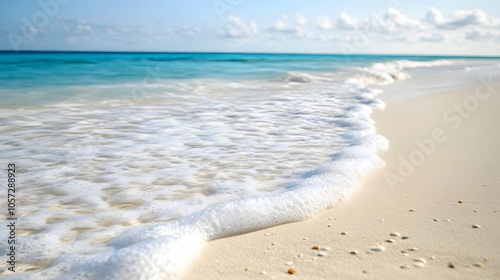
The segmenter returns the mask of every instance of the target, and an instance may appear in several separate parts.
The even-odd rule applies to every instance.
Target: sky
[[[470,0],[441,1],[415,0],[362,1],[318,0],[289,0],[285,1],[259,0],[136,0],[52,0],[20,1],[0,0],[0,50],[70,50],[93,51],[149,51],[172,52],[241,52],[367,54],[500,55],[500,1]]]

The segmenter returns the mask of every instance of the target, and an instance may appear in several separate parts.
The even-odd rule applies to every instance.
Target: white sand
[[[283,225],[254,232],[209,242],[200,255],[185,274],[183,279],[288,279],[292,277],[305,279],[500,279],[500,87],[497,86],[491,96],[478,102],[478,108],[460,118],[463,122],[459,124],[455,113],[448,113],[448,123],[442,115],[465,100],[472,103],[476,86],[412,99],[388,103],[386,109],[373,114],[378,132],[390,140],[390,149],[381,156],[388,166],[364,179],[361,190],[343,204],[326,211],[307,221]],[[441,135],[434,135],[438,141],[447,138],[443,143],[435,143],[435,150],[424,156],[422,165],[417,162],[413,173],[405,178],[398,170],[401,155],[407,159],[412,153],[417,161],[419,153],[415,141],[430,138],[436,129]],[[400,176],[405,180],[391,187],[385,179],[388,173]],[[310,248],[316,245],[329,248],[324,257],[315,256],[319,252]],[[416,267],[415,257],[426,259],[425,267]],[[369,248],[382,244],[386,249],[381,252],[372,252]],[[286,272],[291,266],[298,271],[294,276]],[[394,231],[400,232],[401,236],[392,238],[389,234]],[[390,238],[396,240],[393,245],[384,241]],[[359,251],[357,255],[350,255],[351,250]],[[405,85],[401,83],[396,89],[400,90]],[[479,93],[489,92],[483,87]],[[481,226],[473,229],[473,223]],[[410,269],[401,269],[405,264]],[[449,268],[451,262],[456,268]],[[340,235],[345,230],[348,235]],[[410,237],[403,241],[402,236]]]

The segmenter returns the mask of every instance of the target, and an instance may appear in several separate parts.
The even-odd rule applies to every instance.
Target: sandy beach
[[[378,132],[390,141],[389,149],[381,155],[387,166],[363,179],[361,189],[345,202],[308,220],[274,227],[209,242],[184,275],[182,279],[381,279],[500,279],[500,225],[499,221],[500,209],[500,130],[500,115],[500,87],[473,77],[469,86],[405,100],[387,102],[386,109],[372,114]],[[390,95],[391,90],[411,90],[410,83],[419,82],[413,79],[382,88]],[[294,276],[288,273],[289,268],[295,270]]]
[[[199,1],[43,1],[0,1],[0,10],[7,11],[0,20],[0,162],[4,193],[0,206],[2,210],[0,280],[43,280],[64,279],[97,280],[382,279],[500,279],[500,1],[249,1],[227,0]]]

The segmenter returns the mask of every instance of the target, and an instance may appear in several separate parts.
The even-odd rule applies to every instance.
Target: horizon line
[[[463,55],[441,54],[397,54],[375,53],[354,53],[350,54],[334,53],[318,53],[296,52],[292,52],[288,53],[284,52],[230,52],[208,51],[130,51],[108,50],[16,50],[0,50],[0,53],[93,53],[124,54],[128,53],[129,54],[230,54],[271,55],[308,55],[351,56],[403,56],[426,57],[459,57],[482,58],[500,58],[498,55]]]

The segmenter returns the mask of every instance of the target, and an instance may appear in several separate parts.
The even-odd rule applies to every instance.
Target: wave
[[[184,145],[202,147],[196,153],[205,151],[213,138],[219,137],[217,145],[229,142],[223,135],[232,135],[234,143],[242,139],[254,147],[253,138],[235,137],[230,128],[247,128],[254,137],[261,137],[256,126],[269,118],[284,117],[288,122],[286,128],[291,135],[289,122],[305,119],[309,126],[329,125],[328,129],[339,131],[334,140],[339,142],[340,149],[332,154],[329,161],[291,177],[276,192],[259,192],[252,188],[238,187],[230,182],[210,185],[203,190],[204,194],[221,203],[216,205],[196,199],[197,205],[182,206],[164,198],[152,201],[156,190],[142,192],[132,189],[116,193],[110,199],[126,205],[143,203],[149,206],[124,212],[98,211],[98,215],[73,216],[68,223],[76,228],[100,225],[94,218],[119,218],[125,222],[156,215],[166,209],[174,211],[147,224],[127,227],[116,224],[103,231],[86,232],[84,241],[62,246],[58,232],[51,227],[40,239],[36,233],[25,237],[30,250],[52,258],[53,264],[43,270],[13,275],[5,279],[174,279],[181,275],[208,241],[223,237],[310,218],[322,210],[332,207],[351,196],[360,186],[360,179],[385,164],[376,154],[387,148],[389,143],[384,137],[376,134],[374,123],[370,116],[373,110],[383,108],[385,104],[376,97],[382,91],[366,88],[367,83],[390,83],[407,78],[406,69],[447,65],[452,62],[443,60],[425,62],[400,60],[357,69],[349,74],[314,74],[303,72],[288,72],[284,80],[290,83],[278,85],[278,90],[296,88],[297,96],[285,93],[266,100],[257,100],[274,82],[258,87],[254,84],[248,87],[253,93],[245,98],[249,100],[257,99],[256,103],[244,104],[245,99],[233,98],[217,103],[201,95],[209,86],[200,89],[201,104],[190,101],[196,108],[187,113],[185,103],[173,103],[170,108],[180,108],[177,118],[170,119],[165,115],[168,109],[162,108],[160,115],[155,115],[150,104],[139,114],[135,114],[137,108],[126,108],[131,121],[120,126],[124,131],[132,126],[142,129],[152,124],[164,124],[161,130],[156,127],[149,133],[118,136],[117,131],[105,141],[112,151],[101,151],[95,146],[88,147],[88,151],[77,151],[85,154],[84,160],[88,160],[92,155],[102,153],[108,158],[130,158],[139,154],[152,153],[145,147],[149,138],[152,150],[161,151],[162,145],[177,132],[179,139],[190,139]],[[68,195],[63,200],[79,201],[88,208],[100,210],[110,202],[102,200],[101,187],[93,188],[93,183],[83,184],[80,180],[49,191],[53,194],[62,192]],[[100,108],[93,113],[92,118],[81,120],[74,116],[91,112],[87,106],[77,105],[84,109],[72,108],[75,112],[68,112],[68,119],[73,118],[72,123],[65,124],[68,135],[77,136],[78,131],[87,131],[107,110]],[[174,176],[185,176],[186,169],[162,169],[133,180],[144,180],[144,184]],[[199,123],[216,131],[200,139],[185,137],[200,133],[200,126],[188,127],[188,135],[178,134],[178,128],[187,126],[180,121],[192,115],[189,124]],[[48,210],[38,215],[26,215],[25,224],[33,223],[32,228],[37,228],[50,217]],[[334,121],[314,115],[316,109],[306,102],[314,102],[329,109],[323,113],[328,116],[335,115]],[[233,105],[250,111],[247,115],[238,115],[229,110]],[[77,162],[76,166],[60,168],[51,175],[65,173],[80,167]],[[34,117],[25,121],[34,127],[44,127]],[[233,121],[223,124],[213,121],[215,115]],[[167,190],[176,196],[183,186],[175,185]],[[125,148],[115,143],[113,138],[125,138]],[[143,161],[126,162],[127,167],[142,166]],[[213,108],[230,108],[217,112],[207,111],[203,105]],[[84,198],[74,194],[83,188],[87,190]],[[111,237],[111,241],[98,245],[93,242]],[[86,251],[89,244],[100,250],[90,252]],[[127,182],[121,178],[111,182],[118,185]],[[66,226],[60,223],[53,226],[62,231]],[[46,252],[49,248],[55,248],[61,245],[60,251]],[[111,170],[119,175],[124,166]],[[292,135],[297,139],[303,141],[303,135]],[[237,85],[238,92],[246,88]],[[136,142],[141,142],[141,149],[137,148]],[[290,101],[303,98],[291,105]],[[184,153],[177,161],[181,163]],[[61,121],[55,117],[50,121]],[[175,147],[180,151],[186,147]],[[126,199],[132,197],[132,204]]]
[[[311,82],[319,78],[308,73],[303,72],[289,71],[285,80],[286,81],[302,83],[306,83]]]
[[[403,71],[406,70],[420,68],[429,68],[433,67],[451,65],[458,62],[455,60],[445,60],[423,61],[398,60],[394,61],[381,63],[375,63],[369,67],[356,68],[365,76],[360,78],[369,84],[371,83],[384,84],[392,83],[410,78],[410,75],[409,75]]]

